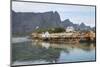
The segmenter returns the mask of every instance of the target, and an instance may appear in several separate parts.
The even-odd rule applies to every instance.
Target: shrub
[[[38,29],[34,32],[40,33],[48,31],[50,33],[58,33],[65,32],[65,29],[60,27],[55,27],[57,28],[52,28],[42,29]]]

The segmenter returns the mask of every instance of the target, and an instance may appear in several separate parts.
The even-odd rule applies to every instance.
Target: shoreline
[[[45,34],[39,33],[32,33],[30,37],[31,39],[43,41],[54,42],[61,42],[72,43],[76,43],[87,42],[91,42],[89,43],[94,42],[96,42],[95,38],[94,33],[90,33],[83,35],[81,35],[81,34],[77,32],[73,33],[74,32],[69,32],[67,33],[53,33],[47,34],[44,38],[43,35]]]

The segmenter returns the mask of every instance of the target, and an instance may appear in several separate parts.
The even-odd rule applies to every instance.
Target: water
[[[41,64],[52,63],[56,63],[71,62],[86,61],[95,61],[95,43],[87,43],[71,44],[59,44],[55,43],[41,42],[34,41],[30,39],[24,38],[18,38],[16,39],[16,38],[11,40],[13,41],[12,44],[12,65],[22,65],[37,64]]]

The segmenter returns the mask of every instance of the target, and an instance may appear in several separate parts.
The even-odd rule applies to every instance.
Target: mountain
[[[79,29],[82,30],[90,30],[92,28],[90,26],[86,26],[83,22],[79,25]]]
[[[86,26],[83,22],[79,25],[80,24],[75,24],[68,19],[65,20],[61,22],[63,23],[61,23],[64,28],[68,28],[66,27],[70,26],[74,27],[75,30],[79,30],[82,31],[86,30],[90,30],[92,28],[90,26]]]
[[[69,19],[65,19],[67,20],[62,21],[61,25],[65,28],[69,26],[73,26],[73,24]]]
[[[67,28],[68,26],[72,26],[76,29],[74,30],[89,30],[92,28],[89,26],[87,26],[83,23],[79,24],[81,25],[77,24],[74,24],[74,23],[69,20],[71,19],[67,19],[63,21],[61,21],[59,13],[56,11],[55,12],[51,11],[42,13],[26,12],[16,12],[12,11],[12,33],[17,34],[22,34],[22,36],[24,32],[24,34],[28,34],[32,32],[38,28],[42,29],[53,28],[58,27]]]
[[[53,12],[53,11],[41,13],[37,13],[27,12],[16,12],[12,11],[12,29],[13,33],[29,33],[36,29],[37,25],[39,27],[37,28],[42,28],[42,29],[46,28],[61,27],[60,22],[61,24],[60,14],[59,16],[58,12]]]

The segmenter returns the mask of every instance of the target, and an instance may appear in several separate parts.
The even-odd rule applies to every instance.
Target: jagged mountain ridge
[[[46,28],[62,27],[67,28],[65,27],[72,26],[77,30],[79,29],[82,30],[83,30],[87,28],[88,28],[89,30],[90,26],[87,26],[83,23],[79,24],[81,25],[76,24],[72,24],[74,23],[72,22],[68,19],[67,19],[63,21],[61,21],[59,13],[57,11],[53,12],[53,11],[41,13],[26,12],[16,12],[12,11],[12,32],[15,33],[29,33],[35,30],[37,26],[42,29],[43,27],[43,29]]]
[[[33,31],[38,25],[40,29],[41,28],[47,28],[58,27],[59,26],[60,27],[59,23],[61,23],[60,17],[58,13],[56,12],[54,12],[50,11],[52,12],[38,13],[29,13],[25,12],[27,13],[23,13],[19,12],[21,13],[17,13],[13,11],[12,12],[12,26],[13,32],[23,32],[21,31],[25,32],[23,31],[28,32]]]

